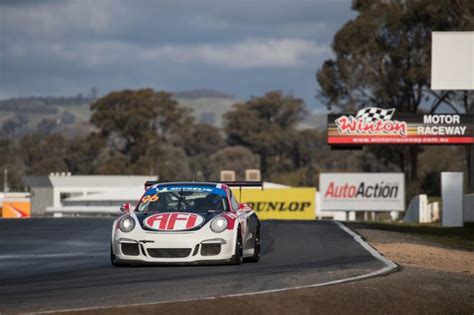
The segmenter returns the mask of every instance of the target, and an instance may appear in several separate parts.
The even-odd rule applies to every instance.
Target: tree
[[[85,175],[97,173],[100,174],[108,174],[113,173],[113,171],[105,170],[103,165],[104,161],[99,159],[99,155],[102,151],[102,148],[105,147],[104,140],[94,135],[90,135],[86,140],[81,138],[68,140],[65,152],[65,162],[69,171],[73,174],[81,174]]]
[[[306,112],[303,100],[290,94],[285,95],[280,91],[267,92],[263,97],[254,97],[245,103],[235,104],[232,110],[224,115],[224,127],[227,136],[227,140],[230,145],[240,145],[248,148],[253,152],[259,155],[261,159],[260,168],[264,177],[268,179],[275,174],[292,168],[291,158],[288,153],[291,149],[295,130],[298,123],[301,122]]]
[[[220,130],[211,125],[205,124],[197,124],[193,126],[192,131],[185,139],[185,144],[183,148],[189,160],[193,179],[198,180],[209,180],[214,171],[208,158],[214,153],[225,147],[225,142]]]
[[[45,118],[40,121],[37,126],[39,132],[44,134],[48,134],[52,133],[57,126],[57,124],[56,120],[52,119],[47,119]]]
[[[171,144],[177,146],[184,146],[185,139],[192,130],[193,120],[188,110],[179,106],[170,93],[153,91],[152,89],[142,89],[140,90],[125,90],[111,93],[99,99],[91,105],[92,114],[91,121],[100,131],[97,136],[105,140],[107,147],[103,150],[112,150],[123,155],[127,161],[127,165],[135,165],[142,157],[146,156],[151,146],[159,146],[163,144]]]
[[[129,175],[134,174],[129,166],[128,158],[122,153],[106,148],[98,156],[94,166],[94,173],[104,175],[122,175],[124,174]]]
[[[60,119],[61,123],[66,124],[74,124],[76,121],[76,116],[72,113],[69,111],[64,111],[62,114]]]
[[[20,156],[17,143],[13,140],[6,138],[2,138],[4,139],[0,139],[0,149],[2,153],[0,156],[0,171],[3,181],[3,170],[7,168],[8,174],[8,188],[12,191],[24,191],[24,184],[22,180],[24,173],[24,165]],[[0,188],[1,191],[4,188]]]
[[[428,0],[406,1],[355,0],[352,8],[358,12],[358,16],[344,25],[335,35],[332,47],[337,58],[325,61],[316,76],[321,89],[319,96],[325,103],[329,109],[336,109],[348,112],[367,106],[375,106],[383,108],[396,108],[398,112],[417,113],[422,105],[430,103],[432,108],[436,108],[443,104],[450,107],[448,91],[435,92],[430,89],[431,31],[464,30],[472,26],[474,10],[473,2],[468,0],[446,1],[432,1]],[[420,146],[411,145],[393,148],[386,155],[382,152],[385,148],[370,147],[379,152],[379,156],[394,163],[398,162],[401,170],[408,171],[409,179],[417,179],[417,162]]]
[[[244,179],[245,169],[254,169],[259,167],[260,163],[260,157],[256,154],[252,153],[249,149],[241,146],[230,146],[232,147],[227,147],[220,150],[211,155],[208,161],[212,168],[211,171],[211,180],[220,180],[220,170],[232,170],[236,171],[237,178]]]
[[[57,134],[46,135],[46,136],[39,134],[34,134],[32,135],[28,135],[21,139],[20,143],[21,151],[18,153],[22,156],[24,165],[26,166],[25,173],[31,175],[47,175],[52,172],[69,172],[65,159],[67,143],[61,135]]]
[[[3,134],[10,138],[12,137],[20,126],[19,122],[15,119],[11,118],[4,122],[2,126],[2,130]]]

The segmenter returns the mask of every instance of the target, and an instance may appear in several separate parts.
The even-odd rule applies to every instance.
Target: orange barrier
[[[30,201],[5,201],[3,202],[2,217],[5,218],[30,218],[31,216],[31,205]]]

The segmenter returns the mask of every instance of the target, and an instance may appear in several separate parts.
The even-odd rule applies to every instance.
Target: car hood
[[[215,217],[225,213],[223,212],[210,212],[206,211],[200,212],[173,211],[163,212],[154,212],[135,212],[138,221],[143,230],[149,231],[178,232],[199,230],[211,220]]]

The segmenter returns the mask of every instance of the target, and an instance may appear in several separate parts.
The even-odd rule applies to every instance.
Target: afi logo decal
[[[147,228],[155,230],[164,231],[179,231],[192,229],[200,225],[204,222],[204,218],[201,216],[196,214],[188,213],[172,212],[174,213],[161,213],[150,216],[144,220],[144,224]]]

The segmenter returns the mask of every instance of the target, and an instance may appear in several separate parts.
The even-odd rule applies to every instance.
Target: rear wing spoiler
[[[239,188],[246,187],[262,187],[262,191],[263,189],[263,181],[221,181],[217,182],[211,182],[209,183],[216,184],[224,184],[228,186],[229,187],[241,187]],[[164,182],[156,181],[146,181],[144,185],[145,190],[152,186]]]
[[[263,189],[263,181],[222,181],[218,182],[215,183],[225,184],[229,187],[262,187],[262,191]]]
[[[263,181],[221,181],[217,183],[228,185],[226,186],[231,187],[239,187],[239,203],[243,202],[242,201],[242,187],[261,187],[262,192],[264,189]]]
[[[156,184],[158,184],[161,182],[157,181],[146,181],[144,185],[144,189],[146,190],[150,187]]]

